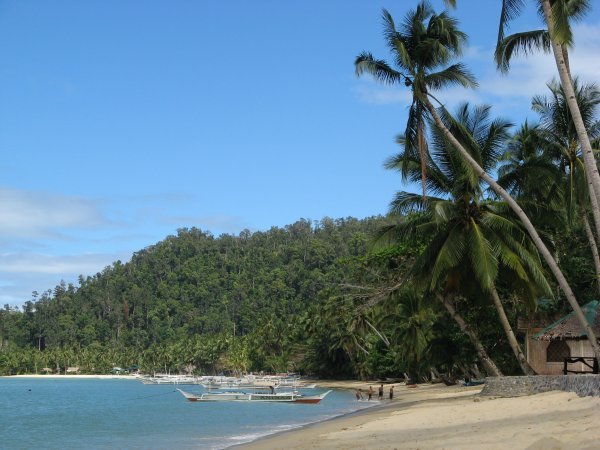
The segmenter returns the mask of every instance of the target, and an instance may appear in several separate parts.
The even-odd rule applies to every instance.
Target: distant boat
[[[145,376],[141,375],[137,377],[143,384],[188,384],[193,385],[202,383],[198,377],[183,375],[169,375],[163,374],[161,375],[149,376]]]
[[[283,376],[273,375],[262,376],[248,375],[240,378],[228,377],[204,377],[200,383],[207,389],[235,389],[240,390],[273,386],[275,388],[286,388],[294,390],[301,389],[312,389],[316,387],[316,384],[305,384],[300,381],[300,377],[294,376]]]
[[[257,393],[235,392],[211,392],[198,395],[186,392],[180,389],[176,389],[189,401],[194,402],[235,401],[245,401],[268,402],[283,402],[298,403],[315,404],[320,402],[327,395],[331,392],[331,390],[319,395],[307,396],[294,392],[270,393]]]

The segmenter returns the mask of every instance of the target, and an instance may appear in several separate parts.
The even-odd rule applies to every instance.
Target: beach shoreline
[[[600,420],[600,397],[578,397],[573,393],[554,391],[524,397],[504,398],[480,396],[481,386],[471,387],[437,385],[420,385],[415,388],[395,384],[395,400],[374,400],[378,405],[294,429],[262,437],[252,442],[237,445],[228,448],[249,450],[318,449],[421,449],[500,449],[510,446],[511,450],[582,449],[589,450],[600,449],[600,431],[597,426]],[[368,383],[360,382],[319,381],[319,387],[345,389],[368,388]]]

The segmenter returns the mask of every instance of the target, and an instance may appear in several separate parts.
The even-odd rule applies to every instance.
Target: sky
[[[385,87],[368,77],[355,77],[353,61],[361,51],[370,51],[378,58],[391,60],[382,38],[381,8],[387,8],[398,23],[417,2],[413,0],[218,0],[0,0],[0,305],[18,306],[64,281],[77,286],[78,275],[92,276],[118,260],[127,262],[135,252],[177,233],[177,229],[196,227],[216,235],[281,228],[300,219],[318,221],[326,217],[367,217],[386,213],[394,192],[404,189],[399,174],[383,169],[384,161],[399,151],[393,139],[404,130],[410,97],[404,86]],[[508,75],[498,74],[492,61],[501,2],[494,0],[458,0],[458,8],[452,12],[470,38],[462,60],[479,79],[478,90],[449,89],[438,96],[450,108],[462,101],[491,104],[494,114],[518,123],[536,118],[530,110],[531,96],[548,92],[544,84],[557,75],[552,57],[541,54],[515,60]],[[576,27],[571,66],[574,73],[589,82],[600,82],[600,0],[591,0],[592,10]],[[542,28],[534,10],[527,10],[508,32]],[[443,9],[442,0],[431,1],[437,12]]]

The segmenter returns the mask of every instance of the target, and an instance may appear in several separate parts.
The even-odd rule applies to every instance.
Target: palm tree
[[[563,207],[562,192],[557,191],[557,186],[561,183],[562,171],[556,164],[556,160],[548,151],[552,146],[544,137],[538,125],[532,126],[526,121],[520,128],[506,143],[504,152],[500,159],[501,165],[498,169],[498,181],[513,197],[517,198],[530,215],[535,213],[541,205],[551,209],[554,214]],[[534,222],[539,223],[539,219]]]
[[[590,199],[585,185],[586,175],[585,164],[581,157],[581,147],[578,141],[578,135],[568,103],[565,92],[561,85],[554,81],[548,84],[551,93],[550,97],[540,96],[533,97],[532,107],[540,116],[541,129],[547,142],[552,155],[561,169],[566,179],[565,186],[567,205],[570,219],[581,218],[592,254],[596,272],[597,283],[600,290],[600,258],[595,238],[588,220],[588,203]],[[573,86],[577,102],[584,123],[590,138],[597,139],[600,135],[600,121],[596,120],[595,113],[600,101],[600,93],[595,84],[580,84],[579,79],[573,78]]]
[[[513,34],[507,37],[504,36],[505,30],[511,20],[519,15],[524,5],[524,0],[503,0],[495,58],[499,69],[504,72],[508,71],[511,58],[520,52],[526,54],[534,50],[552,51],[558,71],[565,98],[582,150],[583,159],[587,173],[589,194],[596,231],[600,233],[600,176],[593,152],[584,117],[577,101],[576,89],[572,80],[569,63],[568,50],[573,44],[573,39],[570,21],[581,19],[590,8],[589,0],[537,0],[539,12],[544,19],[547,29],[537,30]]]
[[[509,142],[504,157],[504,164],[499,170],[499,183],[505,187],[516,197],[526,210],[531,211],[538,216],[535,222],[550,224],[552,229],[560,233],[564,232],[566,227],[575,223],[582,223],[586,233],[596,269],[596,277],[600,287],[600,259],[595,239],[587,217],[588,201],[584,164],[582,160],[577,134],[566,101],[564,92],[558,83],[552,82],[548,84],[551,96],[535,96],[532,101],[532,108],[540,115],[540,125],[530,128],[527,123],[514,136]],[[594,120],[595,109],[600,102],[600,93],[594,85],[581,85],[575,78],[574,85],[581,112],[591,137],[600,135],[600,122]],[[551,221],[540,220],[540,210],[551,213]],[[566,219],[557,221],[557,217]]]
[[[385,61],[377,60],[368,52],[361,53],[356,60],[356,74],[361,75],[363,71],[372,72],[373,68],[377,71],[376,77],[382,77],[390,84],[403,83],[413,86],[413,97],[405,132],[405,153],[408,157],[418,152],[421,160],[425,165],[427,149],[425,122],[426,111],[419,97],[420,93],[457,83],[466,86],[475,86],[475,81],[460,63],[438,71],[453,55],[458,54],[463,43],[466,39],[466,35],[457,29],[457,21],[444,13],[437,15],[426,1],[421,1],[417,7],[406,16],[398,31],[391,15],[387,10],[383,10],[384,35],[389,47],[395,49],[395,63],[411,77],[408,79],[403,73],[392,70]],[[426,197],[425,167],[423,164],[421,174],[423,197]]]
[[[399,237],[420,236],[431,239],[416,262],[413,274],[427,284],[429,290],[463,295],[472,298],[484,295],[491,297],[510,344],[524,372],[532,372],[512,330],[496,288],[497,280],[500,276],[511,277],[511,286],[523,288],[529,284],[533,289],[521,288],[521,295],[538,291],[550,294],[550,289],[544,277],[536,251],[525,237],[525,233],[507,212],[503,203],[498,203],[485,197],[479,178],[450,145],[441,133],[434,130],[433,140],[435,147],[427,164],[427,176],[431,181],[430,189],[438,195],[424,203],[412,194],[400,191],[392,203],[392,211],[401,215],[419,212],[417,216],[409,216],[402,224],[387,230],[392,233],[399,233]],[[458,109],[456,122],[448,116],[444,118],[449,128],[488,171],[496,166],[511,123],[501,120],[489,120],[489,107],[471,108],[466,103]],[[396,169],[403,157],[400,155],[388,161],[387,168]],[[413,171],[418,162],[413,160]]]
[[[438,128],[462,157],[474,170],[474,174],[484,180],[500,197],[504,199],[520,220],[555,277],[588,337],[596,357],[600,359],[600,346],[591,327],[587,321],[566,278],[529,218],[512,196],[491,177],[480,164],[451,133],[442,120],[438,111],[431,102],[430,97],[434,98],[429,90],[445,87],[451,84],[460,84],[467,87],[473,86],[476,82],[461,64],[455,64],[437,72],[432,72],[458,54],[464,33],[453,38],[447,37],[440,41],[434,36],[428,37],[427,30],[421,19],[422,15],[411,12],[406,17],[414,22],[412,27],[406,27],[405,34],[397,32],[389,20],[384,29],[388,46],[395,56],[395,61],[400,70],[395,70],[382,60],[374,59],[370,53],[363,52],[355,61],[356,74],[370,73],[376,80],[390,84],[397,84],[403,81],[406,86],[411,88],[413,96],[428,112]],[[444,14],[443,20],[433,21],[435,13],[429,9],[430,18],[429,24],[441,22],[437,28],[443,28],[446,34],[458,31],[454,20]],[[410,51],[405,42],[419,41],[418,52]],[[448,19],[453,26],[446,26]],[[417,68],[423,68],[422,72],[417,72]],[[441,107],[441,113],[445,114],[445,109]],[[449,45],[445,42],[450,42],[455,45]]]

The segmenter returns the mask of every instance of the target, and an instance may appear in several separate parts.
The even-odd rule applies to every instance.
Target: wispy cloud
[[[0,278],[7,274],[30,273],[62,275],[75,275],[93,273],[97,272],[101,268],[110,264],[124,255],[114,254],[90,254],[56,255],[28,253],[27,254],[11,253],[6,254],[0,254]]]
[[[57,285],[62,281],[76,284],[79,275],[85,276],[99,272],[117,260],[128,261],[132,253],[155,242],[180,227],[195,227],[227,233],[238,233],[244,229],[249,228],[242,217],[224,214],[205,215],[181,214],[194,201],[194,196],[169,193],[162,195],[122,196],[118,198],[91,199],[44,192],[33,192],[0,186],[0,302],[17,306],[30,299],[32,290],[42,291]],[[156,228],[163,230],[164,235],[156,236]]]
[[[105,226],[108,222],[94,202],[82,198],[39,192],[32,192],[13,189],[5,187],[0,187],[0,233],[5,236],[10,236],[18,238],[39,237],[59,237],[61,233],[57,230],[65,228],[96,228]]]
[[[0,255],[0,300],[1,304],[20,305],[31,299],[31,295],[34,290],[40,292],[51,289],[62,281],[77,285],[77,280],[80,275],[88,276],[97,273],[117,260],[126,261],[131,257],[131,252],[116,252],[110,253],[58,255],[30,253],[12,253]]]
[[[367,75],[359,82],[360,84],[354,89],[359,98],[362,102],[376,105],[395,104],[399,103],[409,105],[412,100],[412,96],[408,88],[406,89],[401,89],[397,86],[383,86],[375,81],[371,76]]]

